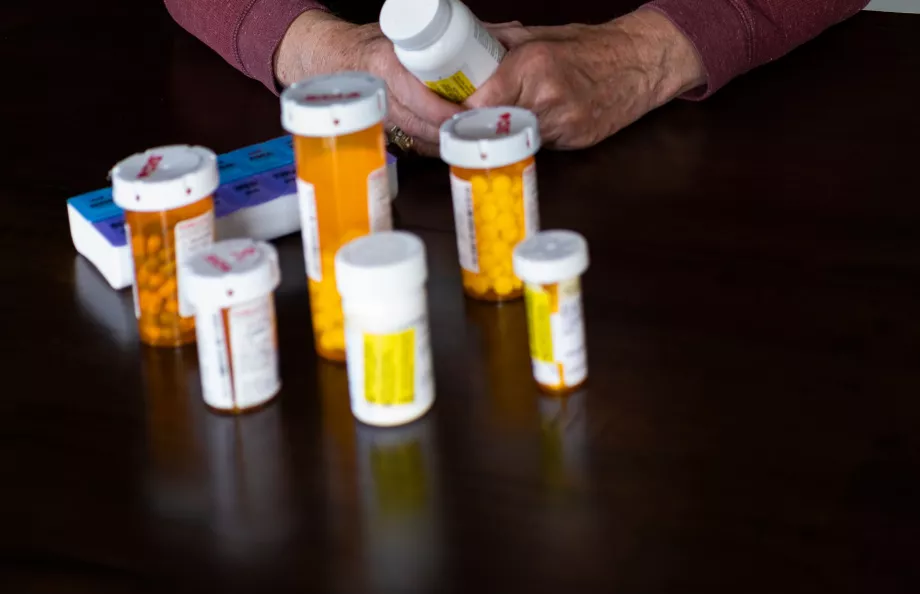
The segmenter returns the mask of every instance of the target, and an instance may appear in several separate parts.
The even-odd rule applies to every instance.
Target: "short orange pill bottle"
[[[133,295],[141,342],[158,347],[176,347],[196,341],[194,308],[182,291],[184,273],[181,266],[198,253],[210,247],[214,240],[214,217],[213,194],[220,183],[216,155],[207,148],[185,145],[170,145],[135,154],[118,163],[111,172],[114,203],[124,210],[128,243],[131,249],[134,273]]]
[[[581,277],[588,268],[589,262],[587,243],[579,233],[563,230],[541,231],[518,245],[513,252],[514,272],[525,282],[525,297],[533,374],[537,383],[544,391],[557,394],[568,393],[582,385],[587,379],[588,371],[581,289]]]
[[[350,241],[370,233],[392,230],[392,216],[383,122],[387,109],[386,85],[381,79],[362,72],[344,72],[314,77],[296,83],[281,94],[283,127],[293,136],[305,260],[310,298],[315,347],[318,354],[325,359],[340,362],[345,361],[345,342],[343,312],[335,281],[334,260],[337,249]]]
[[[512,252],[518,243],[537,232],[539,227],[537,180],[534,156],[541,146],[537,118],[528,110],[511,107],[495,107],[468,111],[457,115],[443,124],[440,130],[441,159],[451,166],[450,176],[459,256],[464,290],[470,297],[490,301],[504,301],[520,298],[523,287],[522,281],[513,273]]]

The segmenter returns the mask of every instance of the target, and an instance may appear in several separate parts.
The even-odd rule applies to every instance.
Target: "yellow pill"
[[[162,300],[154,293],[144,292],[139,295],[139,306],[142,311],[150,315],[155,315],[159,313],[161,309]]]
[[[512,279],[507,277],[503,277],[496,280],[494,284],[494,289],[496,294],[500,296],[505,296],[511,293],[514,288]]]
[[[480,256],[480,268],[483,273],[487,273],[492,270],[501,265],[500,261],[489,253],[485,253]]]
[[[177,282],[175,278],[169,278],[158,288],[158,293],[161,297],[165,299],[170,297],[177,293]]]
[[[149,274],[153,274],[158,272],[161,266],[161,261],[155,256],[153,256],[148,258],[144,264],[144,268]]]
[[[178,316],[174,313],[165,312],[160,314],[159,319],[160,324],[164,326],[172,326],[176,324],[178,320]]]
[[[178,301],[174,299],[170,299],[165,302],[164,308],[163,308],[165,312],[174,314],[178,312]]]
[[[520,279],[515,276],[512,281],[513,289],[515,290],[519,290],[523,287],[523,283]]]
[[[498,227],[493,224],[483,224],[477,231],[478,235],[481,237],[483,242],[490,241],[495,241],[499,239],[499,231]]]
[[[481,220],[485,223],[491,222],[496,219],[499,213],[497,207],[493,204],[488,202],[482,205],[480,210],[480,214]]]
[[[512,184],[511,179],[506,175],[497,175],[492,178],[492,188],[494,192],[499,193],[506,193],[510,191]]]
[[[147,285],[150,289],[154,290],[158,290],[163,284],[165,280],[164,276],[158,273],[150,274]]]
[[[508,276],[509,270],[507,267],[499,263],[498,263],[487,271],[488,277],[494,282],[501,278]]]
[[[160,236],[156,235],[151,235],[147,237],[146,244],[146,253],[152,254],[160,250],[162,246],[162,240]]]
[[[483,175],[477,175],[472,177],[471,181],[472,189],[474,195],[479,194],[486,193],[489,189],[489,182]]]
[[[500,238],[504,241],[511,243],[516,242],[520,237],[520,233],[518,230],[517,226],[512,226],[510,227],[502,228],[500,231]]]
[[[324,311],[318,311],[314,317],[313,320],[314,331],[321,333],[330,329],[334,326],[336,321],[333,312],[329,309]]]
[[[498,208],[500,212],[509,212],[513,210],[514,204],[514,199],[511,194],[501,194],[496,196],[495,203]]]
[[[511,257],[511,248],[508,243],[501,241],[491,243],[489,253],[497,259],[504,260]]]
[[[469,287],[474,293],[478,295],[482,295],[486,293],[490,288],[490,284],[489,279],[481,275],[478,275],[469,282]]]
[[[140,287],[147,285],[150,274],[146,269],[142,267],[137,272],[135,281],[136,285]]]
[[[320,344],[323,349],[329,351],[341,350],[345,348],[345,344],[344,329],[333,329],[322,334]]]
[[[511,184],[510,193],[516,197],[520,196],[523,190],[522,185],[522,180],[518,177],[513,180]]]
[[[515,220],[513,214],[509,213],[503,213],[496,218],[496,225],[500,231],[508,228],[512,228],[516,227]]]
[[[146,254],[146,242],[143,236],[137,235],[139,236],[133,236],[131,240],[132,250],[133,255],[135,258],[142,257]]]

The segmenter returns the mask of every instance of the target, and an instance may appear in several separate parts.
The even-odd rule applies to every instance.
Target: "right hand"
[[[368,72],[384,80],[388,88],[388,104],[387,127],[397,126],[413,139],[413,150],[427,156],[438,156],[439,125],[464,108],[437,96],[403,67],[396,57],[391,43],[381,32],[377,24],[354,25],[322,11],[312,10],[301,15],[292,24],[278,48],[275,58],[276,77],[282,85],[287,86],[309,76],[352,70]]]

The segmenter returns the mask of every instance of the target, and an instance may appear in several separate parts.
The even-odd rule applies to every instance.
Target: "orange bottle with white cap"
[[[517,244],[538,231],[539,221],[535,155],[541,146],[537,118],[528,110],[511,107],[494,107],[467,111],[457,115],[443,124],[440,131],[441,159],[451,166],[451,185],[459,255],[464,290],[470,297],[491,301],[503,301],[520,298],[524,283],[513,273],[512,252]]]
[[[360,72],[344,72],[306,79],[286,89],[281,96],[283,127],[293,135],[306,269],[310,295],[315,347],[320,356],[333,361],[345,361],[345,337],[341,302],[336,286],[334,267],[335,252],[345,243],[372,232],[391,230],[392,219],[383,121],[387,111],[386,85],[380,78]]]
[[[152,346],[177,346],[195,342],[195,322],[193,306],[182,291],[184,273],[181,265],[201,251],[210,247],[214,240],[214,215],[213,194],[220,183],[216,155],[204,147],[174,145],[156,148],[133,155],[118,163],[111,172],[114,202],[125,211],[126,231],[134,265],[134,300],[141,341]]]

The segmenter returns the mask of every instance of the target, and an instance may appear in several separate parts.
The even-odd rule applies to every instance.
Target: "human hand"
[[[439,125],[464,108],[437,96],[403,67],[396,57],[391,43],[381,32],[377,24],[354,25],[322,11],[312,10],[303,14],[293,23],[279,46],[275,59],[276,76],[282,85],[287,86],[307,76],[350,70],[364,71],[380,77],[388,86],[388,104],[387,127],[396,125],[413,139],[413,150],[424,155],[434,156],[438,154]]]
[[[555,27],[523,27],[506,24],[487,27],[510,50],[496,72],[464,105],[471,108],[502,105],[513,105],[531,109],[539,118],[543,142],[549,147],[563,149],[583,148],[597,143],[638,119],[644,114],[704,82],[704,69],[691,43],[666,17],[650,9],[640,10],[603,25],[570,25]]]

